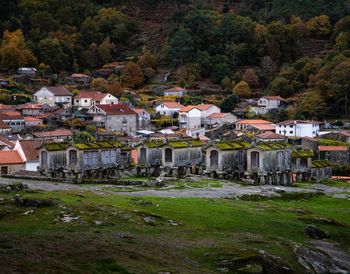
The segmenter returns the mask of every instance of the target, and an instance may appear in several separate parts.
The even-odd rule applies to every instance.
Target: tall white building
[[[287,120],[276,124],[276,133],[287,136],[288,137],[315,137],[319,135],[320,128],[320,124],[323,122],[315,121],[293,120]]]

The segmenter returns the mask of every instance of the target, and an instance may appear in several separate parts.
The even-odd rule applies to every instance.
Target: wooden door
[[[8,167],[6,166],[2,166],[1,169],[1,174],[8,174]]]

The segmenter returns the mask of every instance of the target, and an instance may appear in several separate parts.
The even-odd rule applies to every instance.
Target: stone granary
[[[330,162],[326,160],[316,160],[312,162],[311,176],[311,180],[315,181],[319,181],[326,178],[331,178],[332,176],[332,170],[333,164]]]
[[[214,177],[234,178],[239,179],[243,175],[246,168],[246,148],[250,147],[249,143],[242,141],[227,141],[225,142],[220,142],[214,143],[210,145],[204,149],[205,153],[205,168],[204,173]]]
[[[246,179],[250,179],[254,180],[254,183],[263,184],[290,185],[292,185],[293,181],[292,170],[291,166],[292,154],[292,149],[291,145],[284,143],[263,143],[254,145],[247,149],[247,168],[245,174]]]
[[[292,154],[292,168],[293,172],[295,175],[295,181],[299,182],[302,181],[307,181],[311,179],[312,158],[314,154],[312,150],[308,151],[293,151]]]
[[[162,147],[162,163],[161,170],[164,175],[176,176],[175,177],[187,174],[191,172],[196,174],[201,173],[202,168],[201,165],[203,162],[203,147],[207,144],[199,140],[173,140],[165,143]]]
[[[68,179],[66,180],[81,182],[85,178],[99,178],[118,175],[124,169],[128,168],[131,163],[131,150],[122,146],[119,142],[113,141],[103,141],[105,142],[85,143],[73,143],[67,142],[43,144],[39,149],[39,159],[40,165],[38,169],[42,175],[52,178],[58,177]]]
[[[138,156],[138,163],[137,170],[136,170],[138,175],[152,175],[156,176],[159,175],[160,169],[161,164],[162,166],[162,147],[165,143],[165,141],[159,140],[149,140],[137,146]]]

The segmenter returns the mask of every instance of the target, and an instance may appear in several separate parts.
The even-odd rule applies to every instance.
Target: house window
[[[281,134],[281,130],[280,129],[279,134]]]
[[[87,100],[84,100],[85,103],[87,103]]]
[[[293,134],[293,131],[290,131],[290,134]]]
[[[283,152],[279,151],[278,153],[277,151],[277,164],[278,166],[282,166],[283,162]]]
[[[213,149],[210,153],[210,166],[215,167],[213,166],[218,166],[218,151],[214,150]]]
[[[76,103],[80,102],[78,101],[80,100],[76,100]]]
[[[172,149],[170,148],[166,148],[165,151],[165,162],[167,162],[171,163],[172,161]]]
[[[251,153],[251,168],[259,168],[259,152],[254,151],[252,152]]]
[[[145,162],[146,160],[146,149],[145,148],[141,148],[140,151],[140,160],[141,162]]]
[[[293,128],[293,125],[290,125],[290,128]]]
[[[69,162],[71,166],[76,166],[77,164],[77,151],[73,150],[70,150],[69,153]]]
[[[41,165],[43,166],[47,166],[47,151],[42,151],[41,156]]]

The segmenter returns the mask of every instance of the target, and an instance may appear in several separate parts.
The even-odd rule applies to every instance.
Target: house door
[[[6,166],[2,166],[1,169],[1,174],[8,174],[8,167]]]
[[[259,152],[253,151],[251,154],[251,168],[259,168]]]
[[[218,166],[218,152],[216,150],[212,150],[210,153],[210,166],[215,167],[213,166]]]

